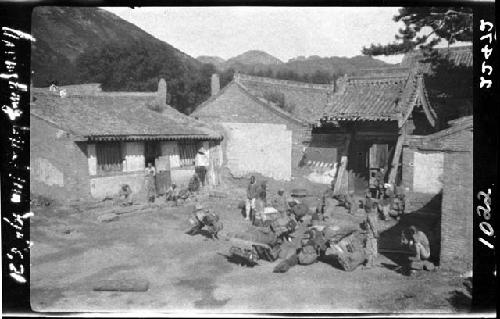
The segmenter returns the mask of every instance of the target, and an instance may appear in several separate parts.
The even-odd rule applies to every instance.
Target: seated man
[[[121,205],[132,205],[132,201],[130,197],[130,196],[132,193],[132,191],[129,185],[127,184],[122,184],[119,191],[118,195],[121,202]]]
[[[415,252],[415,256],[411,258],[415,261],[421,261],[426,260],[430,258],[430,246],[429,241],[427,237],[423,232],[419,230],[414,226],[410,226],[407,231],[402,233],[402,244],[407,246]]]
[[[188,190],[191,192],[196,192],[199,190],[201,182],[200,183],[200,179],[198,175],[198,174],[195,173],[191,178],[188,184]]]
[[[188,200],[191,194],[191,193],[188,188],[185,188],[182,184],[178,194],[177,199],[178,203],[179,201],[182,203]]]
[[[176,205],[179,197],[179,190],[174,182],[167,190],[165,195],[166,197],[166,201],[171,201],[175,202]]]

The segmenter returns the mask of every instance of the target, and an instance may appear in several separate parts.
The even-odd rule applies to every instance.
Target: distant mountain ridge
[[[230,69],[244,73],[270,77],[274,77],[278,74],[295,73],[299,76],[312,76],[316,73],[333,74],[338,75],[355,73],[363,69],[386,67],[392,67],[397,65],[387,63],[369,56],[360,55],[352,57],[322,57],[315,55],[307,57],[301,56],[289,59],[286,63],[275,57],[265,52],[256,50],[252,50],[243,53],[226,61],[220,57],[208,56],[197,57],[200,62],[213,64],[219,72],[226,72]]]
[[[279,65],[283,64],[283,61],[265,52],[258,50],[251,50],[243,53],[235,57],[229,59],[225,62],[223,67],[226,69],[234,65],[242,64],[243,65]]]

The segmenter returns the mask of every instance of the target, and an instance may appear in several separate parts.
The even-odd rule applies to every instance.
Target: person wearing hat
[[[205,186],[207,169],[209,165],[209,161],[207,152],[203,146],[198,150],[198,151],[195,157],[195,172],[198,176],[203,187],[204,186]]]

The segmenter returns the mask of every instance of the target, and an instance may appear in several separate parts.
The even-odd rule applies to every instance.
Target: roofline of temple
[[[320,84],[308,83],[296,81],[276,79],[267,77],[262,77],[249,75],[236,72],[234,76],[235,81],[238,82],[242,80],[254,81],[264,83],[275,85],[287,86],[295,88],[303,89],[320,90],[329,91],[327,92],[333,91],[333,84]]]
[[[272,105],[271,103],[267,103],[263,101],[251,93],[243,84],[238,82],[234,77],[233,80],[229,83],[216,94],[212,96],[208,99],[196,107],[194,112],[190,114],[196,118],[198,112],[208,105],[210,103],[215,100],[225,92],[231,85],[235,85],[246,95],[257,103],[272,111],[282,117],[288,120],[293,121],[301,125],[309,125],[309,122],[299,118],[284,110],[283,110],[277,106]]]

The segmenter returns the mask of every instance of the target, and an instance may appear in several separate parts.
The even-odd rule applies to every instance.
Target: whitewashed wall
[[[444,153],[440,152],[425,153],[416,151],[414,154],[414,166],[413,189],[414,192],[428,193],[430,194],[439,193],[443,186],[442,177],[443,173]]]
[[[280,180],[291,180],[291,163],[292,141],[292,132],[287,129],[285,125],[279,124],[247,123],[221,123],[225,130],[228,138],[226,151],[227,157],[227,165],[231,172],[236,176],[243,176],[253,172],[259,173],[265,176]]]

